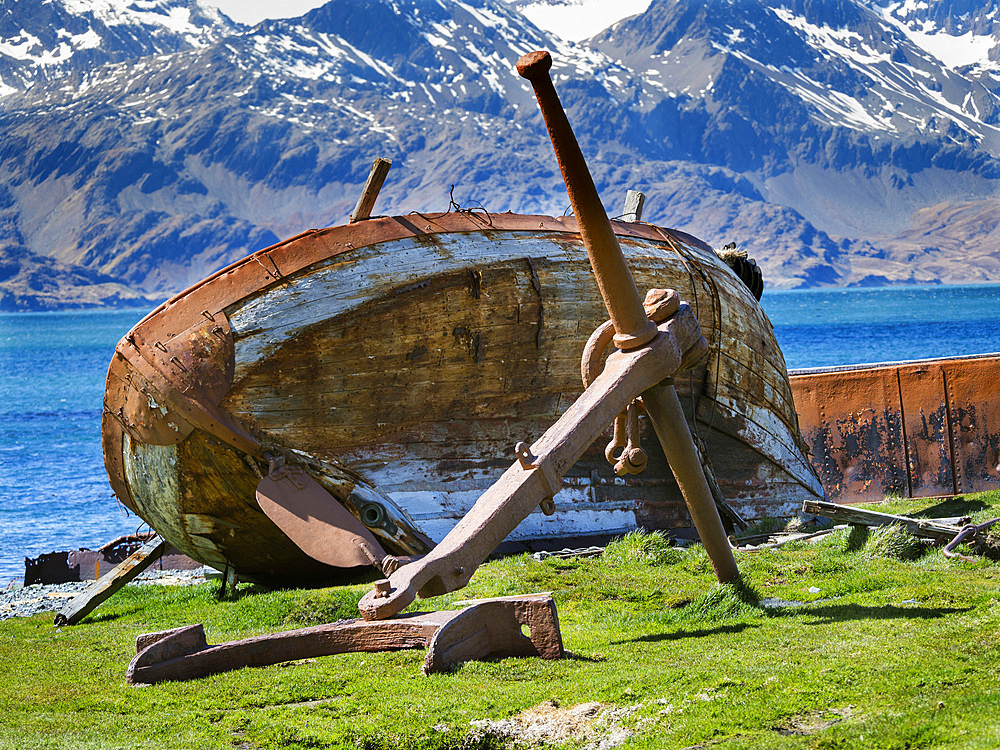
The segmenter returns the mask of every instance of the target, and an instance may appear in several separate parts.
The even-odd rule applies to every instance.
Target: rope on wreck
[[[449,193],[449,202],[448,213],[454,212],[464,214],[476,219],[475,212],[480,210],[486,217],[488,226],[493,226],[492,216],[480,201],[473,201],[475,205],[466,208],[461,206],[454,198],[454,190],[456,186],[452,183]]]

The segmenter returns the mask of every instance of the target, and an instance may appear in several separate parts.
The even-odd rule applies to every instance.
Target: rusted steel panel
[[[813,464],[830,499],[848,502],[883,499],[888,494],[913,497],[937,497],[1000,488],[1000,354],[793,372],[789,376],[803,435],[808,444]]]
[[[889,494],[907,495],[905,454],[903,448],[898,381],[895,369],[882,369],[806,375],[793,379],[792,384],[802,435],[809,447],[812,461],[829,499],[849,497],[853,500],[880,500]]]
[[[907,465],[909,487],[902,494],[912,497],[927,497],[949,495],[957,493],[952,461],[952,453],[949,435],[950,428],[945,400],[944,372],[940,364],[930,363],[925,366],[912,366],[892,368],[898,379],[898,395],[903,423],[905,428],[903,438],[908,460]]]
[[[962,493],[994,489],[1000,486],[1000,357],[953,361],[942,364],[944,374],[953,449],[957,492]]]

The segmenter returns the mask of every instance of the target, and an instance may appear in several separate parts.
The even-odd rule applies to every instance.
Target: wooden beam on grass
[[[54,626],[74,625],[137,576],[150,565],[162,556],[169,547],[168,542],[161,537],[155,536],[121,563],[96,581],[71,601],[55,615]]]

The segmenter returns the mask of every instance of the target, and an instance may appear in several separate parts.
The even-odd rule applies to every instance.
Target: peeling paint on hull
[[[512,446],[539,437],[582,391],[578,366],[586,337],[607,318],[573,219],[510,215],[493,216],[490,227],[464,213],[429,216],[414,214],[307,233],[227,268],[156,310],[123,339],[109,372],[103,431],[108,472],[118,496],[187,555],[266,579],[324,574],[275,528],[255,503],[254,488],[267,467],[250,449],[239,450],[240,434],[311,469],[327,490],[356,514],[378,505],[392,517],[378,535],[389,550],[406,553],[440,540],[513,460]],[[769,322],[745,287],[708,247],[691,237],[646,224],[614,224],[639,288],[674,287],[695,310],[712,351],[706,363],[676,381],[692,427],[703,437],[723,491],[737,510],[746,516],[789,515],[823,492],[803,450],[785,368]],[[649,463],[645,474],[620,480],[602,457],[607,434],[566,474],[553,517],[534,512],[509,537],[524,542],[619,534],[637,526],[652,529],[690,526],[690,520],[659,444],[644,424]],[[220,420],[232,431],[228,443],[210,434]],[[387,536],[389,527],[413,529],[413,535]],[[181,396],[163,399],[172,382]]]

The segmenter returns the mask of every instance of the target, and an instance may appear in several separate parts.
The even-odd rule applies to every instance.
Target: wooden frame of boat
[[[396,554],[420,554],[439,541],[510,463],[514,443],[539,436],[582,391],[578,367],[585,340],[606,316],[574,218],[461,212],[376,218],[301,234],[229,266],[160,306],[121,340],[110,367],[102,430],[107,469],[117,496],[180,550],[210,565],[270,581],[329,577],[333,571],[309,558],[266,517],[255,500],[255,487],[269,469],[255,445],[303,467]],[[766,316],[748,290],[708,246],[688,235],[647,224],[614,222],[614,230],[640,289],[671,286],[693,307],[711,348],[707,361],[676,382],[690,425],[703,441],[724,496],[747,517],[794,515],[804,500],[824,494],[803,449],[783,359]],[[552,517],[533,512],[508,539],[527,548],[616,535],[634,528],[667,529],[690,525],[684,503],[657,442],[650,439],[646,473],[622,479],[607,466],[601,439],[563,478]],[[221,424],[236,438],[221,441],[213,432]],[[197,414],[180,403],[201,404]]]

